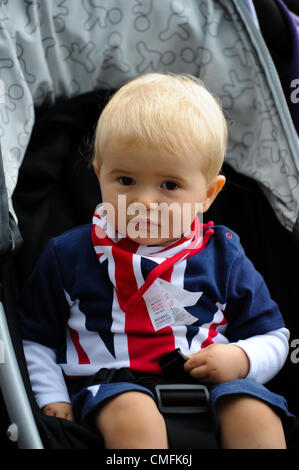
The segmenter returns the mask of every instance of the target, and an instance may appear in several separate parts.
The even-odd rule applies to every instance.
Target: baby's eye
[[[169,190],[174,190],[178,188],[178,187],[177,183],[176,183],[172,181],[167,181],[162,184],[162,186],[163,188]]]
[[[130,185],[134,184],[134,180],[130,177],[123,176],[119,178],[119,182],[123,185]]]

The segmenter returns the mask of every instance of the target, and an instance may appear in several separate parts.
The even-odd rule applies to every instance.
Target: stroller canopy
[[[35,119],[34,107],[53,103],[61,96],[69,97],[96,89],[116,88],[135,76],[149,72],[162,72],[189,73],[201,78],[207,86],[222,102],[229,126],[229,141],[227,161],[235,170],[259,182],[281,223],[290,231],[297,230],[299,193],[298,137],[285,100],[277,73],[265,44],[245,0],[166,0],[162,1],[152,0],[24,0],[2,0],[0,14],[0,75],[2,91],[0,110],[0,132],[3,163],[10,208],[13,213],[11,198],[17,183],[18,174],[31,134]]]

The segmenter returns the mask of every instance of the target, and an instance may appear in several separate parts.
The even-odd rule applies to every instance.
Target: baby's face
[[[125,147],[112,142],[107,147],[102,157],[100,168],[95,168],[100,184],[103,203],[114,208],[114,211],[108,210],[107,215],[110,224],[123,235],[140,244],[147,245],[167,245],[179,238],[188,230],[197,212],[204,212],[210,204],[211,192],[201,171],[199,161],[188,157],[182,159],[164,152],[163,155],[146,146]]]

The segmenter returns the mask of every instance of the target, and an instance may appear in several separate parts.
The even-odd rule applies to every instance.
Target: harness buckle
[[[209,410],[209,393],[206,386],[198,384],[157,384],[155,390],[159,409],[162,413],[185,414],[196,414],[207,413]]]

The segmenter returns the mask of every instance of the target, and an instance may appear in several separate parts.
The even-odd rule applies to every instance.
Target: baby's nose
[[[154,204],[158,203],[157,196],[155,192],[156,191],[147,190],[143,190],[139,192],[136,198],[136,202],[143,205],[144,206],[148,209],[150,208],[152,204]]]

